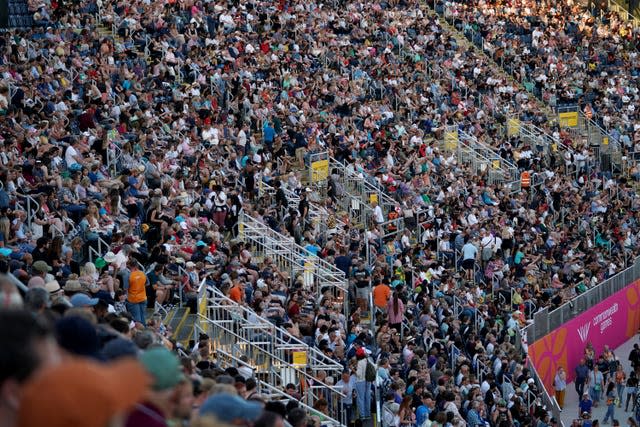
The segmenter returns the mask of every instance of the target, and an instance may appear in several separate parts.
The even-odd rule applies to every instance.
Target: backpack
[[[375,366],[369,361],[367,359],[367,363],[365,373],[365,380],[368,382],[374,382],[376,379],[377,375]]]

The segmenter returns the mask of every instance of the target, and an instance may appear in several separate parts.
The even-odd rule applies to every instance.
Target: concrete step
[[[194,325],[197,318],[197,314],[190,314],[190,310],[187,308],[186,314],[181,321],[177,329],[174,333],[174,337],[176,341],[187,347],[189,340],[193,338]]]
[[[178,334],[180,329],[186,318],[189,314],[189,309],[185,307],[177,307],[171,310],[175,312],[174,313],[170,320],[166,324],[173,332],[174,338]]]

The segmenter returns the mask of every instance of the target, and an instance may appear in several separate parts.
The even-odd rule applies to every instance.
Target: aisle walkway
[[[561,417],[565,427],[571,426],[573,420],[577,418],[578,414],[578,397],[575,388],[574,383],[570,383],[567,388],[567,392],[565,398],[565,406]],[[621,346],[615,350],[615,354],[623,364],[624,370],[628,377],[631,367],[628,358],[634,344],[639,342],[638,335],[636,335]],[[623,408],[615,408],[614,418],[620,420],[620,425],[624,426],[628,417],[632,415],[630,402],[629,406],[630,412],[624,412],[624,404],[626,400],[626,391],[622,402]],[[606,408],[601,399],[599,407],[593,409],[593,415],[592,419],[597,419],[601,421],[601,426],[606,412]]]

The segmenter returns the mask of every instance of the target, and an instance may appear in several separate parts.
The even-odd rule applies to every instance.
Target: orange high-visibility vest
[[[528,171],[524,171],[521,175],[521,187],[523,188],[527,188],[530,186],[531,182],[531,180],[530,175]]]
[[[388,216],[388,220],[390,221],[398,219],[399,215],[395,210],[393,210],[389,212]],[[393,232],[397,230],[397,226],[395,222],[391,222],[388,226],[388,231]]]

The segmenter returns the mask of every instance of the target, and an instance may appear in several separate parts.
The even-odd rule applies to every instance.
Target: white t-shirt
[[[67,167],[70,167],[75,164],[79,164],[76,158],[79,154],[79,152],[72,146],[74,145],[69,145],[66,150],[65,153],[65,161],[67,165]]]
[[[378,204],[374,209],[374,218],[377,224],[378,223],[383,223],[384,221],[384,216],[382,210],[382,209]]]

